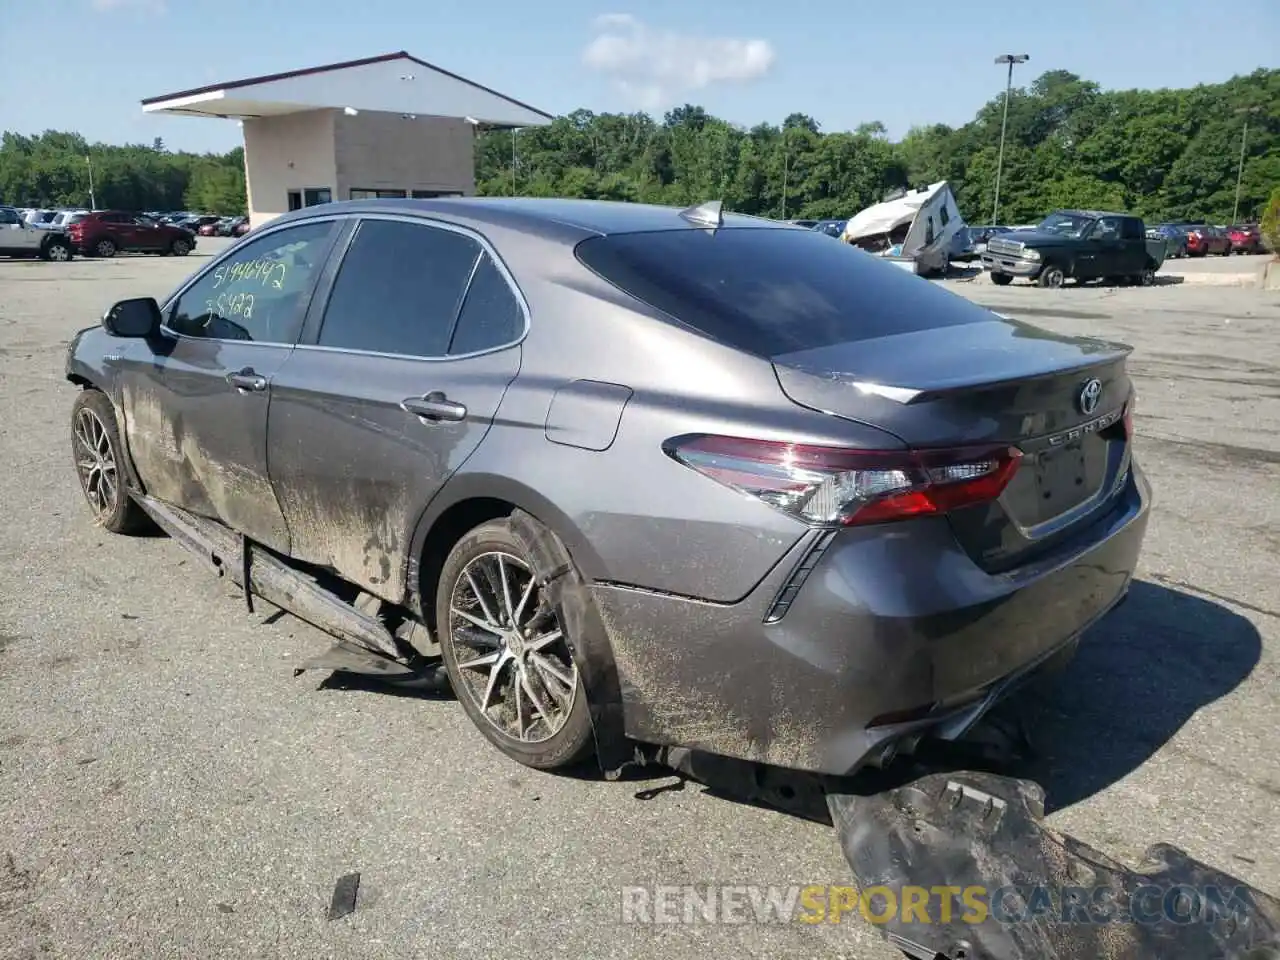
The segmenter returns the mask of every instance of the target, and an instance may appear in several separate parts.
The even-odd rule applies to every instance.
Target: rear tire
[[[181,257],[189,254],[191,250],[191,246],[189,242],[182,238],[178,238],[173,241],[170,247],[170,251],[173,255]]]
[[[1052,264],[1044,266],[1037,280],[1039,286],[1045,288],[1054,289],[1061,288],[1065,280],[1065,274],[1062,268]]]
[[[124,448],[119,435],[114,407],[109,398],[98,389],[85,389],[78,395],[73,405],[71,419],[71,439],[73,460],[84,496],[94,514],[96,522],[110,532],[120,534],[137,532],[149,528],[149,518],[128,493],[124,462]]]
[[[116,243],[109,238],[103,238],[94,244],[93,251],[95,256],[103,258],[111,258],[115,256],[118,251],[118,247]]]
[[[1012,281],[1013,277],[1009,274],[1001,273],[991,273],[991,280],[995,285],[1004,286],[1009,285]]]
[[[581,762],[591,753],[594,743],[590,712],[582,678],[573,658],[574,638],[568,636],[566,620],[534,576],[535,554],[531,545],[525,543],[508,517],[483,523],[466,534],[449,552],[436,586],[436,632],[451,685],[467,715],[489,741],[509,757],[529,767],[545,770],[565,768]],[[577,571],[566,554],[566,563],[571,575]]]

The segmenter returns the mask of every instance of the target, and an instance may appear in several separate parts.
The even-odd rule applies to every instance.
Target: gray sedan
[[[297,603],[302,596],[340,598],[365,620],[339,636],[366,638],[392,674],[442,667],[467,714],[497,747],[524,764],[553,769],[588,758],[616,770],[642,745],[679,745],[790,768],[844,774],[913,748],[925,736],[958,737],[1018,681],[1068,659],[1078,636],[1125,597],[1146,529],[1149,490],[1131,452],[1133,394],[1122,344],[1059,336],[995,314],[820,234],[704,206],[687,210],[603,202],[518,199],[356,201],[311,208],[276,219],[207,265],[164,300],[124,300],[70,344],[66,377],[80,388],[70,419],[75,466],[96,521],[121,534],[156,520],[251,591]]]

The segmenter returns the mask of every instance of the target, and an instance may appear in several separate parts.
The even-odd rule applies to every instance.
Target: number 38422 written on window
[[[255,299],[254,289],[281,290],[288,271],[288,265],[282,261],[265,258],[257,259],[219,266],[214,272],[213,291],[226,286],[216,297],[208,300],[206,306],[210,313],[226,317],[240,316],[246,318],[252,318]]]

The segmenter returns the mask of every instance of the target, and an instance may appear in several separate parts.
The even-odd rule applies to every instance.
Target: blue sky
[[[881,120],[895,139],[916,123],[962,123],[1003,87],[1003,71],[991,61],[1000,52],[1029,53],[1032,61],[1015,74],[1015,82],[1028,82],[1047,69],[1065,68],[1110,88],[1180,86],[1219,81],[1260,67],[1280,67],[1280,0],[1080,0],[1048,7],[966,0],[794,0],[646,0],[635,5],[584,0],[485,0],[481,3],[382,0],[0,0],[0,34],[6,41],[0,64],[0,128],[30,133],[46,129],[79,130],[92,140],[150,143],[158,135],[173,149],[224,150],[239,143],[239,129],[230,121],[143,116],[138,100],[204,84],[403,50],[555,114],[583,107],[599,111],[662,110],[687,100],[735,123],[778,122],[793,110],[812,114],[826,130],[850,129],[865,121]]]

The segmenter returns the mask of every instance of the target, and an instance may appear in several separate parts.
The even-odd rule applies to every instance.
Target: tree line
[[[882,123],[872,121],[853,131],[824,133],[810,116],[794,112],[779,125],[735,126],[691,104],[670,111],[664,117],[575,111],[542,128],[484,132],[477,138],[477,192],[483,195],[565,196],[685,205],[716,198],[738,212],[781,218],[848,217],[896,188],[948,179],[968,222],[987,223],[992,214],[1004,95],[1002,90],[963,126],[934,125],[912,128],[900,142],[891,142]],[[1247,121],[1238,219],[1257,219],[1280,180],[1280,70],[1261,69],[1223,83],[1182,89],[1106,91],[1068,71],[1049,71],[1009,97],[999,220],[1024,223],[1062,206],[1132,211],[1151,221],[1170,219],[1230,220],[1234,212],[1243,133]],[[242,149],[222,155],[169,152],[158,139],[152,146],[87,144],[78,134],[51,131],[37,137],[5,132],[0,150],[0,198],[11,204],[86,204],[91,164],[98,205],[139,209],[197,209],[229,214],[245,211]]]

